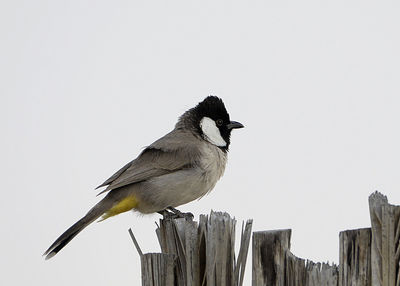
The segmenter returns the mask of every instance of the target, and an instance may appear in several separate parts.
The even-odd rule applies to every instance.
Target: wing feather
[[[99,194],[113,189],[140,182],[156,177],[171,173],[183,169],[190,168],[195,165],[198,160],[200,153],[198,146],[198,139],[190,132],[186,132],[175,129],[149,146],[135,159],[127,164],[118,171],[97,188],[105,186],[108,187]]]

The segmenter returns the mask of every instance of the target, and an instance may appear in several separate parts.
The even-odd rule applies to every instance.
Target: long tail
[[[79,233],[87,226],[109,210],[114,205],[113,201],[107,196],[93,207],[87,214],[68,229],[48,248],[43,255],[45,255],[46,260],[51,258],[55,255],[64,247]]]

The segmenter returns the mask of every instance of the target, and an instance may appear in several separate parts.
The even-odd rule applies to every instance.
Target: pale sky
[[[136,157],[143,148],[171,130],[181,114],[211,94],[222,97],[232,119],[244,124],[246,128],[233,131],[228,165],[224,176],[209,196],[179,208],[200,215],[214,210],[227,212],[238,219],[238,235],[242,220],[253,218],[253,231],[292,228],[292,253],[316,262],[337,261],[339,231],[369,226],[368,196],[376,189],[387,195],[391,203],[400,205],[400,51],[400,3],[396,1],[181,1],[40,1],[1,1],[0,6],[0,86],[1,170],[2,176],[0,285],[140,285],[140,260],[126,230],[132,226],[143,252],[158,252],[159,248],[154,230],[160,215],[140,216],[128,213],[89,226],[52,260],[45,261],[41,255],[60,234],[85,214],[99,199],[93,189],[126,163]],[[251,264],[248,260],[246,285],[250,285]]]

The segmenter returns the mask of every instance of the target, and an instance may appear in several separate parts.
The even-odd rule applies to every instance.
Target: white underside
[[[203,117],[200,122],[200,126],[207,141],[219,147],[223,147],[227,145],[225,141],[222,137],[219,129],[216,125],[215,121],[208,117]]]

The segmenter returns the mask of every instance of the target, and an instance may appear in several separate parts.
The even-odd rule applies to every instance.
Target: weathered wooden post
[[[211,212],[210,216],[201,215],[199,223],[184,218],[174,219],[162,219],[156,231],[162,251],[162,254],[149,254],[141,255],[142,267],[142,285],[172,285],[199,286],[203,285],[212,286],[242,286],[251,233],[252,221],[248,221],[242,227],[241,240],[238,259],[235,258],[235,230],[236,220],[230,217],[228,213]],[[155,273],[157,277],[157,283],[153,283]],[[161,284],[157,284],[163,276],[165,278]],[[162,270],[153,269],[160,266]],[[131,235],[135,243],[133,234]]]
[[[343,231],[339,235],[339,266],[322,263],[317,263],[297,257],[290,252],[290,243],[291,229],[254,232],[252,248],[253,255],[252,276],[252,286],[400,286],[400,206],[389,205],[386,197],[376,191],[369,198],[371,222],[372,228],[367,228]],[[156,231],[162,251],[158,254],[147,254],[143,255],[131,232],[131,235],[141,257],[142,267],[142,285],[148,286],[159,285],[172,286],[179,285],[202,286],[221,286],[242,285],[247,256],[252,224],[251,220],[242,226],[241,240],[239,254],[236,261],[234,249],[236,220],[231,218],[227,213],[212,212],[209,216],[201,215],[199,222],[183,219],[168,219],[160,220],[160,225]]]
[[[400,206],[395,206],[388,203],[387,197],[375,191],[369,198],[370,214],[371,218],[372,232],[371,255],[372,286],[400,286],[400,245],[399,241],[400,235]]]
[[[290,246],[291,230],[277,230],[273,231],[254,232],[253,237],[253,267],[252,286],[315,286],[319,285],[330,286],[337,286],[338,276],[338,268],[334,265],[331,266],[327,264],[315,263],[311,261],[302,259],[297,257],[290,252]]]
[[[176,256],[172,254],[156,253],[148,253],[141,256],[142,284],[144,286],[172,286],[177,285],[176,280],[176,272],[175,274],[176,266]]]
[[[141,260],[142,285],[145,286],[172,286],[176,285],[176,274],[177,262],[176,255],[172,254],[156,253],[151,253],[143,254],[135,237],[131,229],[128,230],[128,231],[137,250]]]
[[[270,231],[254,232],[253,237],[253,246],[252,250],[253,256],[253,265],[252,280],[253,286],[260,285],[283,286],[285,281],[284,277],[285,261],[286,252],[290,247],[291,230],[276,230]]]
[[[339,286],[372,286],[371,275],[371,228],[363,228],[365,229],[348,230],[339,233],[339,243],[340,247],[339,252]]]

